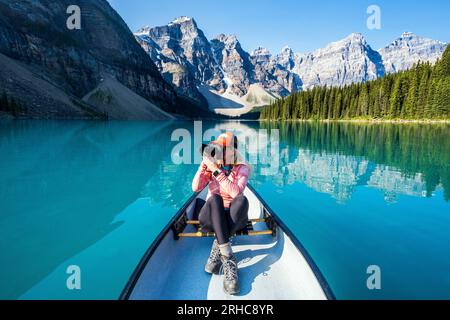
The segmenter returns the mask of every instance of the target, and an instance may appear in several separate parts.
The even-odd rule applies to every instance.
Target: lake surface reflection
[[[258,161],[253,167],[251,183],[292,230],[310,253],[340,299],[450,298],[450,166],[450,125],[316,123],[203,122],[203,129],[232,129],[252,135],[259,132],[266,132],[269,137],[279,136],[276,157],[250,145],[247,156]],[[182,128],[194,133],[194,122],[104,122],[64,121],[12,121],[0,123],[0,223],[1,245],[0,298],[116,299],[142,254],[164,226],[191,194],[190,182],[198,166],[173,163],[171,153],[177,142],[170,139],[174,130]],[[381,266],[382,291],[371,291],[366,288],[367,268],[371,265]],[[82,273],[82,290],[69,291],[66,286],[68,265],[78,265]]]

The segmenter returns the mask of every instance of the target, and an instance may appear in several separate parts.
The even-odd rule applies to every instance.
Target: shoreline
[[[316,120],[310,119],[295,119],[297,120],[289,119],[257,119],[233,118],[208,118],[206,117],[202,119],[196,118],[191,118],[177,117],[173,119],[155,120],[124,119],[104,119],[82,118],[75,118],[71,119],[67,118],[33,118],[21,117],[17,118],[13,117],[8,117],[0,112],[0,121],[8,122],[9,121],[86,121],[115,122],[113,121],[130,122],[153,122],[176,121],[210,121],[253,122],[273,122],[296,123],[302,123],[300,122],[311,123],[315,122],[322,123],[353,123],[376,124],[382,124],[386,123],[395,124],[450,124],[450,120],[410,120],[390,119],[392,120],[384,119],[338,119],[340,120],[320,119]]]
[[[336,123],[355,123],[378,124],[388,123],[395,124],[450,124],[450,120],[406,120],[394,119],[390,120],[386,119],[345,119],[333,120],[327,119],[311,120],[313,119],[305,120],[301,119],[295,120],[274,120],[260,119],[259,122],[293,122],[291,123],[300,122],[314,122],[331,123],[335,122]]]

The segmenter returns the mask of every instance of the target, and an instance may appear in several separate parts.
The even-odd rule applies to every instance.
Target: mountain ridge
[[[193,17],[182,16],[160,27],[145,26],[133,34],[120,16],[106,0],[62,0],[55,3],[49,0],[39,0],[15,2],[0,0],[0,80],[2,84],[0,96],[9,106],[0,106],[0,117],[7,116],[13,104],[14,117],[119,119],[139,118],[142,114],[149,120],[155,112],[155,119],[170,118],[174,115],[181,117],[210,117],[215,114],[238,116],[295,92],[319,86],[343,86],[351,83],[369,81],[387,74],[407,69],[419,61],[437,62],[448,44],[406,32],[382,49],[373,51],[361,33],[353,33],[345,38],[309,53],[297,53],[287,46],[275,54],[262,47],[246,51],[236,35],[220,34],[212,39],[208,39]],[[74,4],[82,7],[83,30],[65,30],[66,7]],[[125,101],[132,99],[138,105],[135,109]]]
[[[245,50],[235,34],[228,35],[221,34],[208,41],[218,68],[215,71],[215,77],[220,80],[220,87],[212,87],[213,94],[218,94],[225,98],[230,94],[235,95],[237,100],[247,94],[251,85],[257,85],[264,89],[268,96],[285,97],[292,93],[313,88],[317,86],[336,86],[340,87],[351,84],[373,80],[392,72],[403,71],[410,68],[419,61],[435,63],[447,47],[446,43],[417,36],[410,32],[405,32],[390,44],[379,50],[374,50],[361,33],[353,33],[342,39],[331,43],[324,47],[311,52],[302,54],[294,52],[289,46],[284,47],[281,52],[273,55],[270,51],[261,46],[252,51]],[[204,35],[193,18],[183,16],[166,25],[172,26],[178,23],[194,23],[196,28]],[[143,36],[150,33],[152,29],[163,27],[148,27],[135,33],[136,37],[141,44],[145,42]],[[194,76],[198,84],[209,86],[211,85]],[[152,56],[155,63],[165,58]],[[183,56],[176,56],[183,65]],[[152,47],[151,41],[144,44],[144,46]],[[174,45],[165,39],[167,46]],[[230,108],[235,109],[234,104],[230,102]],[[153,35],[150,40],[157,41]],[[242,107],[249,107],[244,102]],[[162,73],[166,70],[159,68]]]
[[[140,102],[142,114],[146,114],[146,119],[151,118],[151,112],[156,111],[158,120],[168,112],[175,114],[196,114],[198,108],[187,102],[180,106],[185,99],[177,95],[173,87],[163,79],[156,66],[135,39],[133,34],[120,16],[106,0],[62,0],[55,2],[47,0],[40,0],[13,2],[6,0],[0,0],[0,52],[3,56],[0,62],[2,71],[7,69],[11,72],[0,72],[0,96],[4,95],[10,104],[21,106],[15,111],[16,117],[63,118],[128,119],[131,114],[140,114],[120,96],[133,96],[135,100]],[[116,82],[115,88],[121,92],[117,92],[113,113],[108,109],[83,99],[91,91],[102,86],[102,82],[111,76]],[[66,29],[67,9],[71,4],[81,7],[82,30]],[[107,100],[115,97],[103,97]],[[149,102],[144,103],[139,97]]]

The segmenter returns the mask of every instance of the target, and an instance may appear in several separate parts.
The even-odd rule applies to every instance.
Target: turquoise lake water
[[[250,159],[260,159],[253,167],[251,183],[303,243],[330,284],[338,299],[450,299],[450,125],[423,125],[311,123],[283,124],[277,123],[235,122],[217,123],[203,123],[203,129],[234,129],[252,134],[268,132],[269,137],[279,137],[277,157],[266,154],[260,144],[251,144]],[[175,164],[170,154],[177,143],[170,140],[174,130],[183,128],[192,133],[194,129],[193,122],[0,121],[0,299],[116,299],[145,250],[178,209],[191,196],[190,183],[198,165]],[[381,267],[381,290],[367,290],[367,268],[370,264]],[[81,290],[67,290],[67,268],[75,264],[81,269]]]

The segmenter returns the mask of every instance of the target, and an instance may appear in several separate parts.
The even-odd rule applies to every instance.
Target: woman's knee
[[[245,222],[245,224],[247,223],[249,206],[249,202],[247,198],[244,196],[240,196],[236,198],[235,198],[232,203],[230,209],[230,215],[233,222],[236,223],[240,224]]]
[[[223,216],[223,202],[222,198],[218,195],[211,195],[207,200],[205,204],[201,210],[199,216],[199,220],[202,227],[212,230],[215,222]]]
[[[207,204],[211,206],[223,206],[223,200],[221,196],[216,194],[212,194],[208,200],[207,199]]]
[[[248,208],[249,206],[249,202],[247,198],[243,195],[238,195],[232,202],[232,206],[238,207],[241,208]]]
[[[223,215],[224,206],[222,197],[219,195],[212,195],[207,201],[207,203],[211,217],[215,217],[221,215]]]

